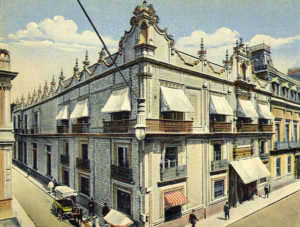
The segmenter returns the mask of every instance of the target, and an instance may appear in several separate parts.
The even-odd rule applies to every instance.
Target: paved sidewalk
[[[230,208],[230,220],[224,220],[224,213],[222,212],[211,216],[204,220],[199,221],[196,226],[200,227],[219,227],[228,226],[233,223],[246,217],[266,207],[271,205],[288,196],[299,191],[300,191],[300,179],[298,181],[276,190],[271,192],[268,197],[270,198],[258,197],[253,200],[245,202],[241,205],[235,208]],[[187,227],[192,225],[186,225]]]
[[[27,173],[16,166],[13,165],[12,168],[17,171],[30,181],[39,188],[46,194],[54,200],[55,199],[55,195],[54,194],[49,192],[49,190],[47,186],[41,183],[33,177],[27,174]],[[78,204],[77,204],[79,207],[83,209],[83,213],[85,217],[87,217],[88,211],[86,208]],[[99,216],[98,219],[99,221]]]

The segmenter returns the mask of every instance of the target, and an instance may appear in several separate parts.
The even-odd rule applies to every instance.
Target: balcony
[[[193,122],[193,121],[176,120],[164,119],[147,119],[146,121],[147,129],[146,129],[148,133],[151,132],[151,133],[156,132],[163,132],[190,133],[192,132]]]
[[[85,159],[77,157],[76,160],[76,166],[77,168],[89,171],[90,169],[90,161],[89,159]]]
[[[116,179],[120,179],[119,180],[131,183],[132,181],[132,170],[133,169],[124,167],[113,165],[111,165],[111,177]]]
[[[227,170],[228,168],[228,160],[226,159],[221,160],[211,161],[211,171],[218,171]]]
[[[61,126],[57,126],[57,133],[68,133],[68,125],[63,125]]]
[[[237,132],[257,132],[258,130],[258,124],[242,123],[237,123]]]
[[[75,123],[77,124],[72,124],[72,132],[75,133],[88,133],[89,131],[89,125],[91,124],[87,123]]]
[[[134,129],[133,128],[136,124],[136,119],[124,119],[126,120],[121,120],[107,121],[103,121],[104,133],[127,133]]]
[[[299,148],[300,146],[300,141],[290,141],[289,143],[289,147],[292,148]]]
[[[259,155],[261,160],[264,161],[264,160],[268,160],[269,158],[269,154],[267,153],[260,153]]]
[[[69,156],[61,154],[60,157],[61,164],[65,165],[69,165]]]
[[[210,132],[231,132],[232,130],[232,123],[228,122],[210,122]]]
[[[288,149],[299,148],[300,146],[300,141],[277,141],[276,143],[275,141],[274,148],[276,150]]]
[[[173,180],[186,177],[186,166],[184,165],[180,166],[176,166],[167,168],[161,168],[160,171],[161,177],[161,181],[164,181]]]
[[[260,124],[259,127],[259,131],[264,132],[272,132],[273,131],[273,127],[272,124]]]
[[[275,150],[288,149],[289,149],[289,141],[277,141],[276,143],[275,141],[274,148]]]

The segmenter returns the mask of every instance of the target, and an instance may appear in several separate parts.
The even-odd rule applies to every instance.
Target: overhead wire
[[[139,99],[135,92],[134,91],[129,83],[128,83],[120,69],[115,60],[112,56],[104,41],[96,28],[94,24],[87,13],[85,9],[81,3],[80,0],[77,0],[77,1],[85,15],[90,23],[94,30],[101,42],[103,46],[103,47],[109,56],[110,60],[111,60],[122,77],[126,84],[129,88],[132,93],[133,93],[137,100],[138,99]]]

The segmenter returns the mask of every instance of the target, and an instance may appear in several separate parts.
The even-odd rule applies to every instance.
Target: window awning
[[[129,94],[129,90],[127,86],[126,88],[118,90],[112,91],[112,93],[105,105],[102,109],[101,112],[110,113],[112,113],[124,111],[131,111],[130,99]]]
[[[290,87],[290,90],[293,91],[297,91],[297,87],[298,86],[294,85]]]
[[[246,100],[238,99],[238,106],[237,113],[238,117],[256,118],[258,117],[258,115],[251,101],[250,100]]]
[[[171,111],[182,112],[194,112],[194,108],[193,107],[184,93],[183,89],[178,89],[161,86],[161,112],[167,112]]]
[[[277,77],[273,77],[271,81],[271,83],[275,83],[280,84],[279,78]]]
[[[109,212],[104,218],[104,220],[110,225],[114,227],[126,227],[134,223],[133,222],[133,221],[129,219],[126,215],[116,210],[112,209],[111,208]]]
[[[273,115],[272,114],[270,111],[268,106],[263,104],[258,104],[258,110],[259,118],[266,119],[274,119]]]
[[[288,82],[284,82],[280,85],[285,88],[289,88],[289,83]]]
[[[224,96],[220,97],[220,96],[211,95],[210,100],[210,114],[216,114],[229,115],[233,115],[233,111],[229,104]]]
[[[269,177],[270,173],[266,167],[258,157],[253,158],[245,159],[244,159],[236,161],[233,161],[230,163],[235,170],[241,178],[245,185],[246,184],[253,182],[262,178]]]
[[[78,102],[77,103],[73,111],[70,116],[70,118],[77,118],[86,117],[90,116],[88,114],[88,100],[86,99]]]
[[[185,196],[181,191],[178,190],[176,191],[169,192],[164,195],[165,207],[165,208],[169,208],[172,207],[186,204],[188,201],[188,200]]]
[[[68,107],[66,104],[64,107],[63,105],[59,112],[57,116],[56,115],[56,120],[68,120]]]

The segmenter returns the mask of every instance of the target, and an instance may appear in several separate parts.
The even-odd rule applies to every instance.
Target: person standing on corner
[[[265,198],[268,198],[269,196],[269,187],[268,189],[267,185],[265,185],[264,190],[265,194]]]
[[[90,217],[92,213],[92,216],[94,216],[94,202],[93,198],[91,198],[88,203],[88,207],[89,215]]]
[[[107,205],[107,203],[104,203],[104,205],[102,209],[102,216],[104,217],[109,213],[110,209]]]
[[[193,213],[190,214],[189,220],[192,225],[192,227],[195,227],[196,226],[196,222],[199,221],[198,219],[194,213],[195,210],[192,210]]]
[[[225,220],[227,220],[227,216],[229,221],[230,217],[229,212],[230,208],[228,202],[226,202],[226,205],[225,203],[224,208]]]

